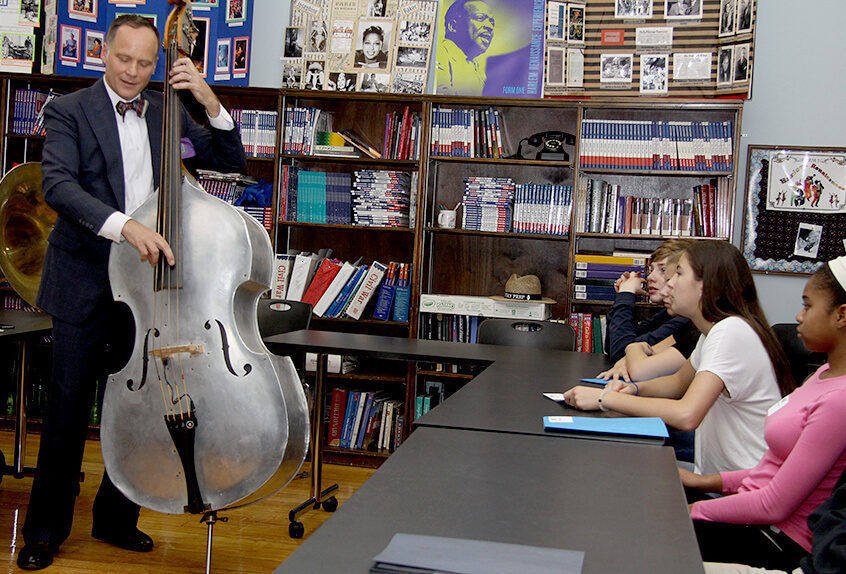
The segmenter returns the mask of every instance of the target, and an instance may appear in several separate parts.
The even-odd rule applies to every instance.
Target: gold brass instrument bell
[[[28,162],[14,167],[0,181],[0,269],[13,289],[29,304],[35,306],[43,263],[48,243],[47,239],[55,224],[57,213],[45,203],[42,192],[42,175],[40,162]]]

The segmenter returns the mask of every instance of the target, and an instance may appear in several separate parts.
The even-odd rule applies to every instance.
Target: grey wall
[[[753,98],[744,105],[743,115],[738,192],[735,226],[735,243],[739,245],[742,239],[742,225],[747,145],[846,146],[846,108],[840,104],[846,87],[846,60],[842,25],[846,20],[846,3],[842,0],[819,0],[798,3],[794,0],[758,0],[755,67],[753,71]],[[281,75],[282,36],[289,19],[290,0],[255,0],[251,81],[252,86],[279,87]],[[800,307],[805,277],[756,275],[756,284],[770,323],[792,322]]]

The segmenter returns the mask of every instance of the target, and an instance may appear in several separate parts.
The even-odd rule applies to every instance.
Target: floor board
[[[55,557],[54,565],[45,572],[98,574],[167,572],[200,573],[205,571],[207,528],[196,515],[168,515],[142,509],[138,526],[153,537],[156,545],[151,553],[136,553],[124,551],[91,537],[91,507],[104,470],[98,441],[89,441],[86,446],[83,468],[85,477],[76,506],[75,518],[71,534]],[[310,496],[311,477],[295,479],[274,497],[246,507],[220,513],[229,519],[227,523],[218,522],[214,529],[212,561],[212,573],[270,573],[331,515],[321,510],[308,512],[301,518],[306,530],[304,539],[294,540],[288,536],[288,511]],[[15,565],[18,550],[24,545],[21,532],[32,479],[4,476],[0,485],[0,542],[5,550],[0,557],[0,572],[21,572]],[[323,487],[336,482],[340,485],[337,497],[341,505],[372,474],[374,470],[336,465],[323,465]],[[0,448],[11,465],[13,433],[0,431]],[[34,467],[38,448],[38,434],[28,436],[26,463]],[[302,470],[311,470],[308,461]]]

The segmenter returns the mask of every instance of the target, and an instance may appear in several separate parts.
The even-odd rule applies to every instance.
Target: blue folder
[[[621,417],[605,418],[574,416],[543,416],[544,430],[626,435],[662,438],[668,437],[668,432],[665,423],[658,417]]]

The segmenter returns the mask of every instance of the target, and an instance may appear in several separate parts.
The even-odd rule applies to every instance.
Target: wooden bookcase
[[[599,302],[576,300],[572,297],[573,255],[585,251],[608,253],[618,249],[651,251],[666,238],[660,236],[574,231],[575,209],[571,210],[570,235],[480,232],[461,229],[461,212],[456,230],[437,227],[438,204],[453,206],[463,199],[465,176],[508,176],[518,183],[553,183],[573,186],[574,205],[588,178],[602,178],[610,182],[637,188],[642,193],[669,197],[684,196],[692,187],[718,175],[729,181],[733,222],[742,101],[615,98],[582,100],[560,99],[528,100],[361,93],[342,93],[217,86],[213,88],[226,108],[277,111],[276,151],[274,158],[248,158],[248,175],[274,183],[274,206],[279,206],[280,170],[287,165],[317,171],[351,173],[359,169],[387,169],[418,173],[415,223],[407,229],[283,221],[275,214],[271,237],[277,253],[331,249],[337,259],[364,263],[397,261],[412,263],[411,304],[408,321],[377,321],[365,314],[360,320],[312,318],[312,328],[413,338],[420,334],[420,294],[431,293],[484,296],[501,294],[511,273],[539,275],[545,295],[557,301],[551,308],[553,318],[566,319],[571,312],[602,313],[610,305]],[[732,121],[733,167],[723,173],[582,168],[579,163],[585,119],[687,121]],[[285,109],[298,106],[319,108],[333,115],[333,130],[352,129],[380,150],[386,136],[385,115],[411,108],[423,118],[419,159],[407,161],[363,158],[318,157],[280,153],[285,135]],[[429,147],[434,109],[496,109],[502,118],[505,155],[515,154],[521,141],[538,132],[559,131],[574,134],[575,144],[565,146],[567,161],[504,158],[496,159],[445,157],[431,152]],[[416,397],[427,378],[445,382],[447,395],[472,378],[472,374],[435,371],[424,365],[362,361],[356,371],[330,376],[330,387],[382,391],[403,401],[403,436],[410,432]],[[40,160],[43,137],[11,134],[15,90],[24,87],[70,91],[92,84],[92,79],[10,74],[0,76],[0,95],[5,107],[0,122],[4,171],[18,162]],[[324,451],[327,460],[362,466],[378,466],[389,454],[327,447]]]

